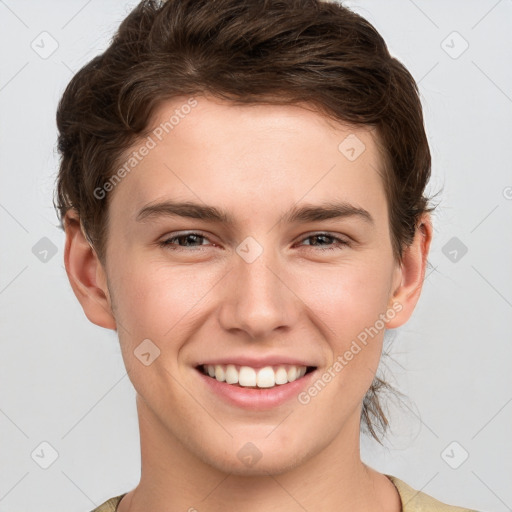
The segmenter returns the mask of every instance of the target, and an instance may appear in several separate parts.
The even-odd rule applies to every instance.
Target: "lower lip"
[[[196,369],[199,375],[207,386],[212,391],[230,404],[234,406],[251,410],[267,410],[279,406],[292,399],[296,398],[303,389],[308,386],[316,371],[315,370],[290,383],[275,386],[271,388],[246,388],[229,384],[217,380],[204,374],[201,370]]]

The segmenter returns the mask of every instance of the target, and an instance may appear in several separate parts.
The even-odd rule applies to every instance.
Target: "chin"
[[[256,443],[249,442],[241,443],[241,448],[234,449],[234,457],[227,455],[225,450],[219,455],[202,452],[201,457],[204,462],[222,472],[240,476],[259,476],[278,475],[292,470],[302,463],[307,456],[307,453],[299,453],[299,451],[289,446],[285,449],[277,446],[258,448]],[[259,445],[263,445],[263,440]]]
[[[276,476],[292,470],[299,465],[299,461],[267,460],[263,462],[263,458],[252,466],[246,465],[237,461],[227,461],[223,464],[216,464],[216,469],[222,472],[239,476],[253,477],[254,476],[267,476],[272,475]]]

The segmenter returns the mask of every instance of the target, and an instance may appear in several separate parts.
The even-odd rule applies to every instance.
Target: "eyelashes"
[[[187,252],[196,251],[203,251],[204,244],[185,246],[176,245],[174,242],[179,240],[191,242],[191,239],[198,239],[208,240],[208,237],[197,232],[190,232],[173,236],[159,242],[158,245],[163,248],[174,251],[183,251]],[[327,246],[307,244],[310,247],[320,252],[338,250],[342,249],[346,246],[350,246],[350,244],[347,240],[326,232],[319,232],[307,236],[300,240],[302,242],[310,239],[314,239],[317,241],[321,239],[329,239],[334,241],[335,243]]]
[[[162,247],[168,248],[172,250],[185,250],[187,249],[180,246],[173,245],[174,240],[186,239],[190,237],[198,237],[207,240],[207,237],[198,233],[193,232],[187,233],[174,236],[159,242],[159,245]]]
[[[319,250],[321,251],[341,249],[344,245],[345,246],[351,245],[347,241],[343,239],[328,233],[319,233],[307,236],[301,241],[307,240],[313,238],[326,238],[331,239],[336,241],[335,245],[330,245],[326,247],[320,246]]]

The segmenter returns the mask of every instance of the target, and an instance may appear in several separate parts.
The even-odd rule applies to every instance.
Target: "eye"
[[[168,238],[159,242],[158,245],[172,250],[183,250],[197,248],[206,245],[200,242],[210,240],[205,236],[196,232],[189,232],[176,235]],[[321,251],[341,249],[344,246],[348,246],[351,244],[346,240],[327,233],[316,233],[301,240],[303,241],[310,240],[314,243],[305,244],[317,248]],[[325,241],[334,241],[334,244],[326,244]]]
[[[316,233],[303,239],[303,241],[307,240],[311,240],[316,242],[321,241],[329,240],[333,240],[337,243],[322,247],[323,243],[318,247],[320,251],[332,250],[341,249],[345,246],[349,246],[350,244],[348,241],[335,236],[328,233]],[[315,245],[310,243],[310,246]]]
[[[159,242],[158,245],[172,250],[186,250],[187,247],[197,247],[205,244],[198,243],[200,244],[195,243],[202,240],[209,240],[205,236],[195,232],[190,232],[177,235],[171,237]],[[174,244],[178,240],[178,245]],[[194,245],[184,245],[189,243]]]

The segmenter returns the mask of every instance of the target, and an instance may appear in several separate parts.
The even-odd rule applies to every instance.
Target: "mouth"
[[[257,368],[232,364],[202,364],[195,367],[199,372],[212,379],[235,387],[251,389],[267,389],[276,388],[291,383],[300,379],[316,370],[316,366],[303,366],[287,364],[268,366]]]

